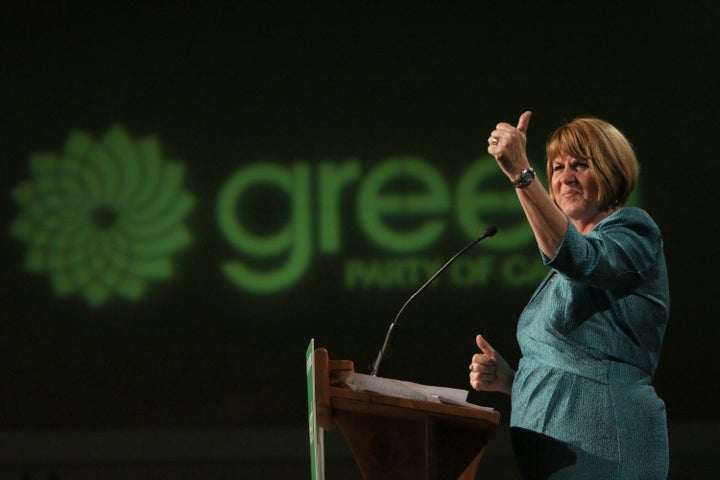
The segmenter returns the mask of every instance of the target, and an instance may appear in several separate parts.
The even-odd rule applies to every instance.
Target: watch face
[[[514,185],[521,188],[527,186],[535,178],[535,174],[534,170],[530,168],[531,169],[526,169],[522,171],[520,176]]]

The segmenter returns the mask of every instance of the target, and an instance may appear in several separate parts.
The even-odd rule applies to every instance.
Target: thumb
[[[516,128],[524,134],[526,134],[532,112],[530,111],[525,111],[520,117]]]
[[[494,360],[496,356],[495,350],[490,343],[487,342],[479,333],[476,337],[476,343],[479,348],[482,352],[482,353],[486,355],[490,358]]]

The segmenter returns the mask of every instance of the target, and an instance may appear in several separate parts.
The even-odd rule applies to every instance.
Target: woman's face
[[[556,204],[575,224],[581,232],[586,233],[596,223],[606,216],[606,213],[601,211],[597,201],[598,187],[591,174],[591,166],[586,160],[580,160],[563,153],[552,160],[552,173],[551,186]]]

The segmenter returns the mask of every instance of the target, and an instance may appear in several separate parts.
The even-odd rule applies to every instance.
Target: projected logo
[[[149,283],[171,279],[173,272],[172,255],[192,244],[192,237],[183,222],[195,204],[194,197],[182,190],[184,165],[163,159],[158,140],[152,136],[133,140],[122,127],[116,126],[108,130],[98,140],[80,131],[73,131],[68,137],[61,153],[34,153],[29,160],[31,179],[16,187],[12,196],[22,211],[11,226],[12,235],[27,245],[23,266],[27,271],[47,274],[56,296],[81,295],[91,306],[100,306],[114,297],[132,301],[140,300],[146,292]]]
[[[546,268],[539,260],[533,237],[516,196],[492,157],[486,156],[470,163],[453,183],[432,163],[415,156],[394,156],[376,163],[366,171],[359,159],[336,162],[324,161],[314,165],[306,162],[284,165],[262,162],[240,168],[221,185],[217,206],[217,219],[221,234],[238,256],[223,261],[222,269],[226,277],[241,290],[259,293],[271,293],[294,286],[306,275],[320,255],[342,255],[345,271],[338,274],[335,284],[343,284],[347,290],[375,290],[418,286],[444,263],[448,255],[432,255],[432,250],[445,236],[456,235],[467,241],[477,237],[488,225],[497,224],[503,234],[496,240],[485,242],[483,254],[462,256],[443,279],[458,287],[481,287],[493,279],[508,287],[524,287],[534,284],[546,274]],[[344,244],[350,240],[362,244],[363,254],[350,253]],[[280,212],[266,211],[266,205],[281,205]],[[275,219],[270,229],[264,224],[269,216]],[[254,219],[248,205],[262,215]]]
[[[303,162],[282,165],[264,162],[239,167],[220,187],[216,212],[219,231],[236,255],[223,261],[221,267],[225,277],[240,290],[264,294],[272,293],[295,286],[304,278],[321,256],[340,256],[338,273],[329,281],[348,290],[383,290],[397,288],[407,289],[419,286],[443,265],[452,252],[437,254],[437,245],[451,237],[465,243],[477,237],[490,225],[496,225],[500,232],[497,237],[484,242],[476,254],[469,252],[456,260],[441,280],[454,287],[477,288],[493,283],[504,288],[532,288],[547,274],[547,268],[540,260],[536,242],[515,192],[493,157],[486,155],[471,161],[453,180],[437,167],[438,161],[431,162],[417,156],[392,156],[367,167],[359,158],[341,161]],[[639,192],[637,188],[628,204],[638,205]],[[540,167],[537,172],[543,184],[547,182]]]

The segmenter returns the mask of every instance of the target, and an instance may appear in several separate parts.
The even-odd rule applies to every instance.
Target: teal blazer
[[[512,388],[511,433],[518,463],[526,478],[618,479],[667,478],[669,456],[665,407],[651,383],[658,364],[662,342],[669,315],[670,296],[662,238],[658,226],[646,212],[638,208],[626,207],[616,211],[597,224],[591,232],[583,236],[570,222],[560,247],[553,259],[541,254],[543,262],[552,269],[535,292],[519,318],[517,336],[522,355]]]

